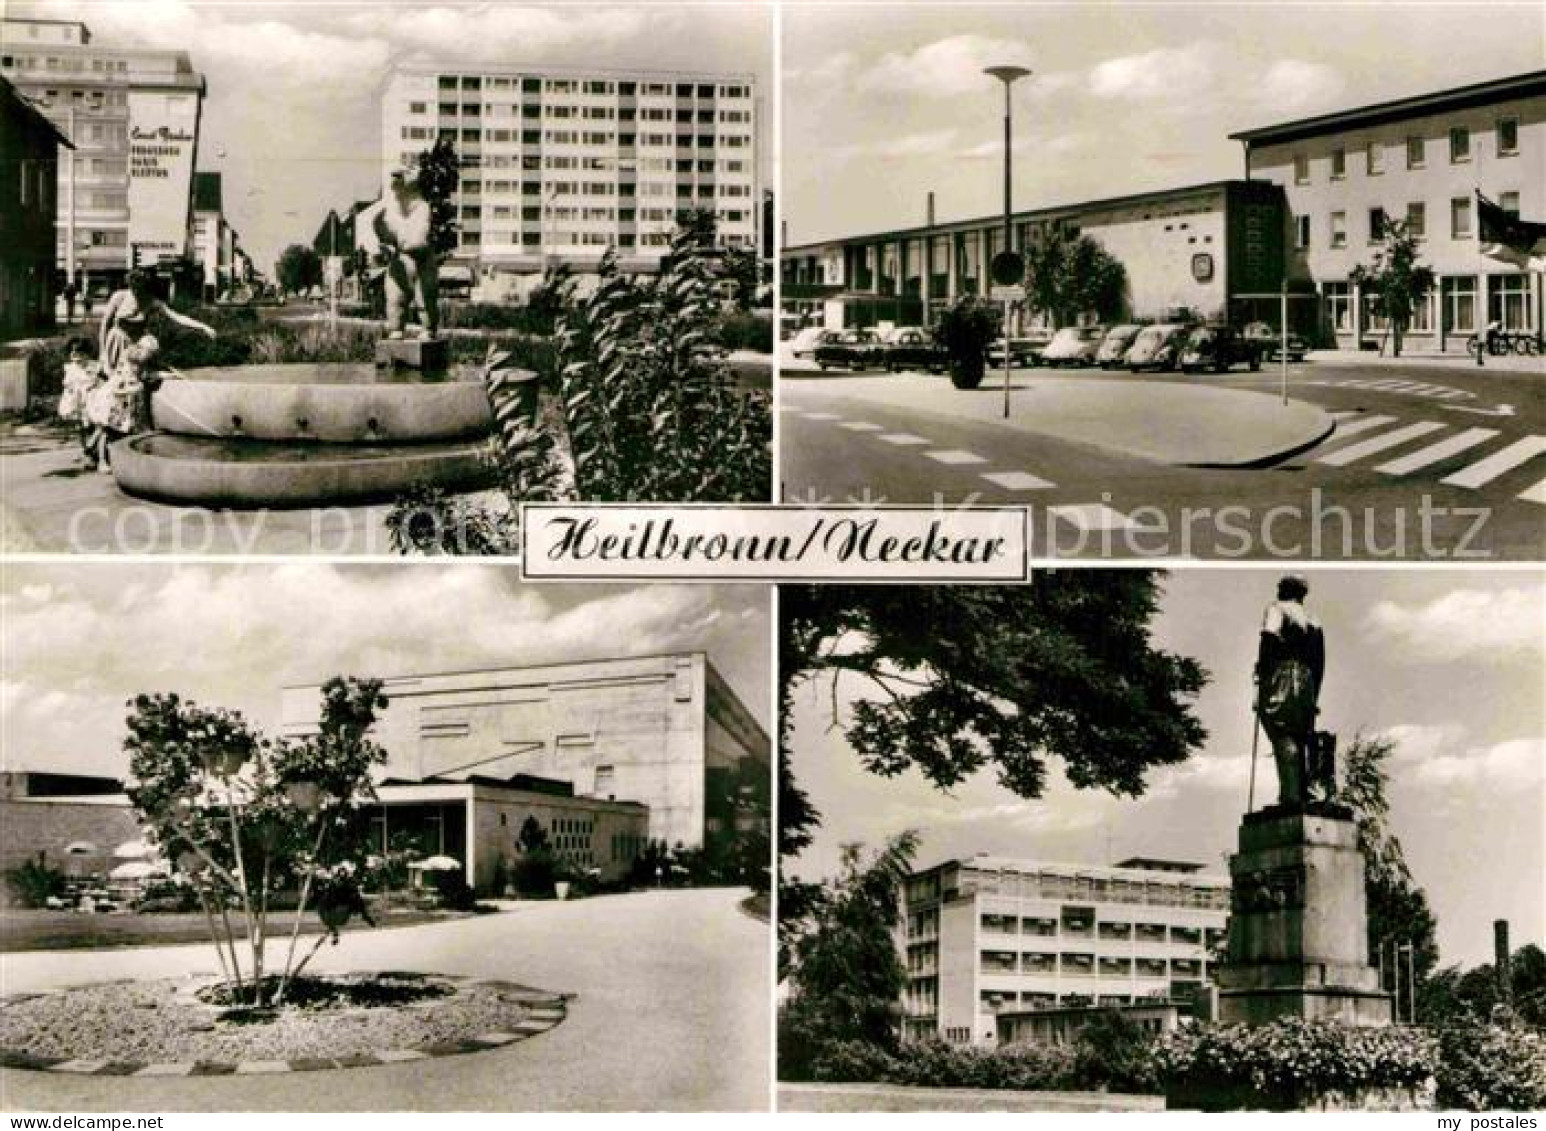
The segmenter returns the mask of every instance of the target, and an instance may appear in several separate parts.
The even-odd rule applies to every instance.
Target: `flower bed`
[[[229,1065],[305,1061],[308,1067],[346,1066],[337,1062],[376,1063],[372,1058],[403,1059],[496,1047],[540,1032],[563,1019],[563,1000],[552,994],[504,982],[407,973],[341,975],[303,979],[292,1003],[270,1013],[225,1009],[209,977],[101,984],[13,999],[0,1009],[0,1060],[9,1065],[66,1070],[70,1064],[150,1065]]]

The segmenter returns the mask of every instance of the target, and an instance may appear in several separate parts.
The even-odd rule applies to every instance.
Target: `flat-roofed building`
[[[1046,1009],[1070,1009],[1190,1000],[1202,990],[1211,976],[1211,952],[1224,938],[1229,907],[1229,885],[1226,876],[1203,872],[1201,865],[1137,858],[1109,866],[1052,863],[981,855],[948,861],[914,873],[904,884],[903,916],[896,939],[909,975],[902,1002],[907,1036],[938,1035],[952,1043],[991,1045],[1000,1039],[998,1015]],[[1010,1030],[1015,1039],[1038,1028],[1023,1021]]]
[[[1528,73],[1233,133],[1245,148],[1246,177],[1280,186],[1287,198],[1288,274],[1322,295],[1326,334],[1348,348],[1386,332],[1386,326],[1357,282],[1355,267],[1371,264],[1387,220],[1402,220],[1422,238],[1421,260],[1437,274],[1437,287],[1419,307],[1408,333],[1414,345],[1463,354],[1467,337],[1495,320],[1506,330],[1542,330],[1542,276],[1482,254],[1478,237],[1477,191],[1517,217],[1546,220],[1546,70]]]

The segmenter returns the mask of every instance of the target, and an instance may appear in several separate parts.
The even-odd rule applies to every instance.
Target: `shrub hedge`
[[[1546,1033],[1518,1024],[1460,1025],[1439,1031],[1440,1055],[1436,1073],[1436,1102],[1442,1108],[1475,1111],[1500,1110],[1533,1111],[1546,1109]]]

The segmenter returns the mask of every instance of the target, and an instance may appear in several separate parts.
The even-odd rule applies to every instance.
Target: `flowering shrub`
[[[1357,1027],[1334,1022],[1285,1018],[1263,1026],[1227,1025],[1185,1026],[1160,1038],[1154,1046],[1155,1065],[1168,1093],[1180,1093],[1207,1106],[1210,1095],[1275,1109],[1298,1109],[1330,1096],[1349,1096],[1368,1089],[1414,1089],[1426,1086],[1439,1064],[1436,1038],[1420,1030],[1394,1027]]]
[[[1437,1102],[1441,1108],[1477,1111],[1500,1110],[1532,1111],[1546,1109],[1546,1034],[1524,1025],[1464,1025],[1443,1029],[1439,1034],[1441,1055],[1437,1071]]]

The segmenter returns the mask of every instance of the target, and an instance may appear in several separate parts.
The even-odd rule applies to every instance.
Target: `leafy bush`
[[[731,312],[724,315],[719,320],[716,337],[720,345],[729,350],[746,350],[767,354],[772,352],[774,343],[773,322],[771,316],[766,313]]]
[[[999,331],[1000,313],[977,296],[967,295],[943,310],[933,330],[936,341],[951,356],[952,382],[957,388],[972,389],[978,387],[984,375],[987,348]]]
[[[1148,1093],[1156,1090],[1158,1082],[1152,1050],[1152,1038],[1135,1022],[1116,1009],[1105,1009],[1096,1013],[1079,1029],[1076,1040],[1073,1072],[1079,1087],[1134,1093]]]
[[[1459,1025],[1440,1030],[1436,1101],[1441,1108],[1475,1111],[1502,1110],[1531,1111],[1546,1109],[1546,1034],[1522,1025]]]
[[[251,335],[248,341],[250,364],[316,363],[321,364],[371,362],[374,357],[375,344],[381,335],[373,328],[340,325],[334,334],[324,323],[311,323],[298,328],[278,323]]]
[[[65,877],[63,872],[48,865],[44,852],[39,852],[36,859],[28,859],[21,864],[5,872],[5,880],[20,906],[31,909],[46,908],[49,899],[63,896],[65,889]]]
[[[467,882],[460,869],[432,871],[430,881],[442,908],[457,911],[472,911],[478,906],[475,892]]]
[[[1436,1039],[1418,1029],[1391,1027],[1361,1027],[1332,1022],[1284,1018],[1262,1026],[1230,1025],[1187,1025],[1158,1039],[1154,1047],[1155,1069],[1168,1094],[1179,1094],[1207,1109],[1245,1104],[1279,1110],[1298,1110],[1327,1097],[1349,1096],[1368,1089],[1413,1089],[1425,1086],[1434,1075],[1439,1055]]]
[[[448,328],[515,331],[525,334],[544,335],[551,334],[553,329],[552,317],[547,310],[533,310],[530,305],[491,303],[471,303],[449,302],[444,304],[442,325]]]
[[[809,1077],[812,1081],[832,1083],[889,1081],[894,1079],[901,1073],[901,1065],[895,1057],[870,1043],[858,1040],[834,1041],[821,1047],[819,1055],[811,1063]]]

